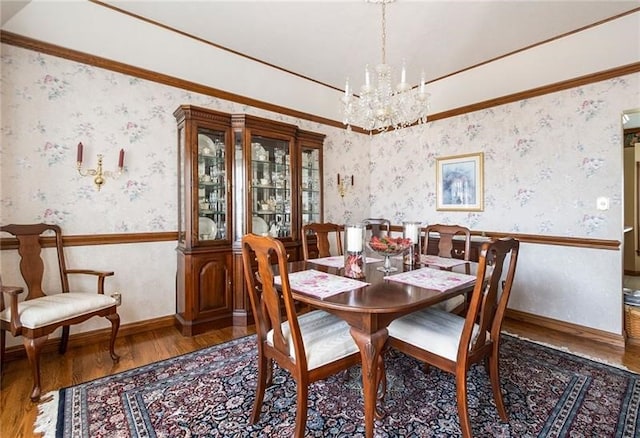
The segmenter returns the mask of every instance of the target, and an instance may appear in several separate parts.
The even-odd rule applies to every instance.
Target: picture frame
[[[484,207],[484,156],[482,152],[436,158],[436,210],[443,211],[483,211]]]
[[[627,129],[624,129],[623,134],[624,139],[624,143],[623,147],[634,147],[636,143],[640,143],[640,128],[631,128]]]

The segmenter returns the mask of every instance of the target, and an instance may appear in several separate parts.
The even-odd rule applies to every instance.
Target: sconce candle
[[[83,157],[83,147],[82,143],[79,143],[77,149],[77,161],[76,166],[78,173],[82,176],[91,176],[97,189],[100,190],[102,186],[106,181],[106,177],[110,177],[116,179],[123,173],[124,155],[124,151],[122,148],[119,153],[118,168],[117,172],[112,172],[107,170],[103,170],[103,155],[99,153],[97,157],[98,159],[96,169],[83,169],[82,163]]]
[[[341,178],[339,172],[337,175],[337,186],[338,192],[341,197],[344,197],[347,191],[348,184],[347,182],[347,178],[349,178],[350,180],[350,185],[353,186],[354,184],[354,176],[352,175],[350,177],[345,177]]]

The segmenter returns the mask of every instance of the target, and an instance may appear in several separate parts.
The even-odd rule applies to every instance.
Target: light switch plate
[[[598,197],[596,201],[596,206],[598,210],[608,210],[609,208],[609,198],[607,197]]]

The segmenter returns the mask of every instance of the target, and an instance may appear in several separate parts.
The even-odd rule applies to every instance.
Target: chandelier
[[[369,2],[381,4],[382,12],[381,26],[382,30],[382,54],[381,61],[372,72],[368,65],[365,68],[365,81],[360,90],[360,95],[353,95],[347,78],[342,102],[344,115],[343,122],[347,127],[358,126],[366,130],[382,132],[392,128],[397,130],[418,123],[425,123],[427,119],[428,103],[429,94],[425,91],[425,76],[423,71],[421,78],[420,85],[415,89],[406,82],[406,66],[404,60],[401,69],[400,81],[394,86],[393,82],[393,70],[386,62],[386,4],[395,0],[365,0]]]

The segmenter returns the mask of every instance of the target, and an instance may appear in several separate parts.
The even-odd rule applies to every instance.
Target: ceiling
[[[344,89],[345,78],[350,76],[352,86],[359,87],[364,79],[364,66],[380,64],[382,47],[381,5],[360,0],[344,1],[329,0],[321,1],[137,1],[107,0],[102,3],[179,31],[335,88]],[[552,39],[640,7],[640,0],[607,1],[532,1],[514,0],[422,1],[398,0],[386,5],[387,35],[387,61],[398,70],[404,58],[407,65],[408,81],[416,85],[423,70],[428,82],[508,54]]]
[[[170,0],[40,0],[24,1],[0,0],[1,29],[18,33],[56,36],[64,34],[60,27],[66,25],[65,20],[50,16],[52,10],[85,21],[99,38],[87,39],[79,50],[101,57],[106,49],[126,50],[115,36],[121,30],[108,25],[114,14],[135,22],[149,24],[159,32],[179,33],[207,49],[213,45],[338,90],[343,90],[346,77],[350,78],[352,88],[357,92],[364,79],[364,66],[381,62],[381,5],[378,0],[270,1]],[[386,5],[387,28],[387,62],[398,72],[402,59],[406,60],[408,82],[416,86],[423,70],[429,82],[545,42],[640,8],[640,0],[466,0],[397,0]],[[155,55],[158,65],[171,59],[171,55],[159,47]],[[198,69],[208,60],[193,58],[193,65],[184,68]],[[124,38],[153,39],[147,33],[141,32]],[[46,8],[57,3],[56,9]]]

